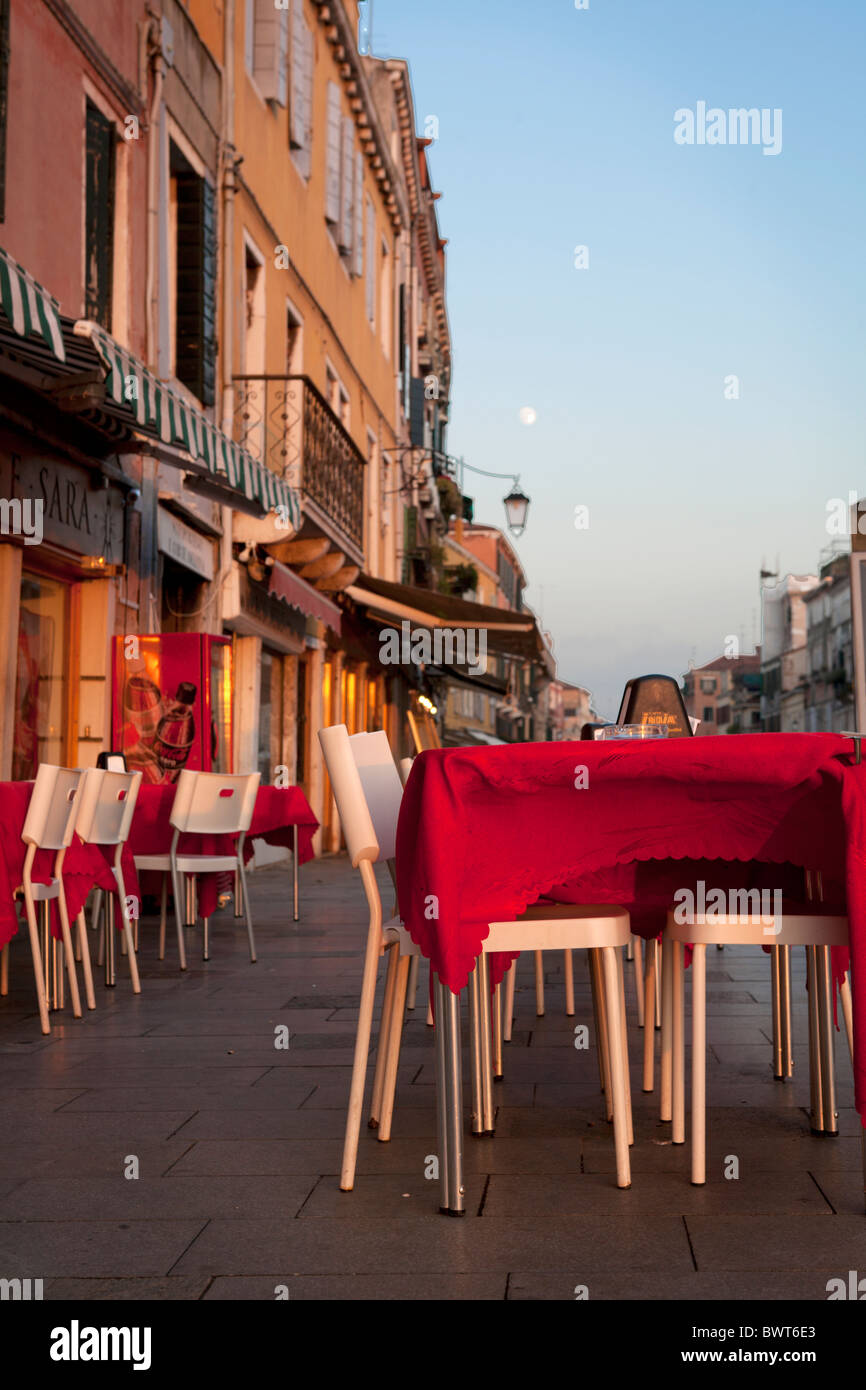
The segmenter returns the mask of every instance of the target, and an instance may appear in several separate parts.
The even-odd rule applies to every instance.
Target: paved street
[[[826,1299],[826,1281],[862,1267],[866,1258],[859,1134],[844,1036],[837,1033],[841,1138],[810,1138],[803,952],[794,961],[796,1080],[784,1086],[771,1079],[769,961],[758,947],[709,953],[708,1186],[690,1186],[688,1148],[673,1147],[640,1086],[641,1033],[635,1025],[633,975],[627,966],[635,1132],[632,1190],[615,1189],[613,1147],[599,1091],[595,1053],[573,1048],[574,1025],[593,1021],[585,960],[575,952],[576,1018],[565,1018],[560,958],[547,957],[547,1017],[536,1019],[531,961],[525,957],[518,980],[517,1019],[498,1094],[497,1137],[465,1141],[468,1216],[461,1221],[438,1216],[438,1185],[424,1176],[435,1149],[433,1039],[425,1023],[426,987],[406,1028],[392,1142],[383,1144],[363,1128],[355,1193],[341,1194],[338,1181],[365,930],[364,904],[358,878],[343,856],[313,862],[301,872],[301,923],[290,922],[290,879],[283,864],[257,871],[251,884],[260,962],[250,966],[243,927],[226,910],[213,920],[210,963],[188,932],[189,973],[178,974],[170,929],[166,962],[157,962],[155,920],[142,922],[142,996],[133,998],[122,959],[116,991],[97,986],[97,1012],[39,1035],[28,950],[20,934],[13,946],[10,995],[0,1002],[2,1153],[0,1164],[0,1277],[43,1278],[46,1299],[274,1299],[280,1285],[295,1299],[571,1300],[582,1285],[591,1299]],[[739,1179],[723,1176],[728,1155],[739,1158]],[[280,1024],[291,1032],[288,1050],[276,1047]]]

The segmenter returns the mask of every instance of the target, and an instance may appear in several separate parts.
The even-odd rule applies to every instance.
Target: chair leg
[[[460,1000],[435,976],[436,1018],[437,1093],[438,1131],[440,1155],[440,1211],[453,1216],[463,1215],[465,1211],[462,1135],[462,1119],[463,1111]]]
[[[84,978],[86,1003],[89,1010],[94,1010],[96,1006],[91,959],[87,937],[87,926],[83,910],[77,917],[77,933],[80,959],[82,964]]]
[[[639,1027],[644,1028],[644,992],[645,994],[643,940],[640,936],[632,935],[637,1016]]]
[[[822,1084],[822,1132],[828,1136],[838,1136],[838,1129],[836,1105],[835,1060],[832,997],[833,987],[831,957],[831,948],[825,944],[816,948],[816,976],[819,1009],[818,1016],[819,1029],[818,1038]]]
[[[388,965],[386,973],[381,1018],[377,1042],[377,1053],[368,1126],[374,1129],[378,1128],[381,1118],[386,1060],[388,1049],[388,1042],[394,1016],[394,1000],[397,971],[399,960],[399,949],[392,945],[388,950]]]
[[[510,1042],[512,1038],[512,1027],[514,1015],[514,1005],[516,982],[517,959],[511,964],[505,977],[505,989],[503,1038],[505,1042]]]
[[[487,1134],[494,1134],[493,1071],[492,1044],[491,995],[489,984],[489,959],[483,951],[479,961],[479,1008],[480,1048],[482,1071],[482,1110],[483,1132]]]
[[[473,1134],[479,1136],[483,1134],[483,1082],[482,1071],[480,1005],[480,966],[481,956],[479,956],[469,980],[470,1069],[471,1075],[471,1125]]]
[[[293,825],[293,847],[292,856],[293,878],[293,921],[298,922],[299,916],[298,854],[298,825]]]
[[[850,978],[850,972],[845,977],[840,987],[840,994],[849,1052],[853,1066],[853,1030],[852,1007],[852,998]]]
[[[114,894],[106,893],[104,920],[105,938],[105,987],[116,987],[116,970],[115,965],[116,957],[115,921]]]
[[[536,1008],[537,1017],[543,1017],[545,1012],[543,957],[543,951],[534,952],[535,968]]]
[[[662,1122],[670,1122],[672,1118],[672,1075],[673,971],[673,945],[668,939],[662,943],[661,977],[661,1041],[660,1064],[660,1118]]]
[[[434,1019],[432,1003],[428,1002],[427,1016],[426,1021],[426,1026],[430,1027],[434,1027]]]
[[[9,946],[7,942],[0,953],[0,996],[4,996],[8,995],[9,987]]]
[[[605,1008],[610,1046],[610,1064],[613,1118],[613,1127],[618,1188],[629,1188],[631,1183],[628,1134],[629,1130],[626,1096],[626,1083],[624,1063],[624,1041],[622,1035],[622,1011],[619,998],[620,975],[617,965],[617,949],[609,946],[601,949],[603,971]]]
[[[566,1017],[573,1017],[575,1012],[574,993],[573,956],[571,949],[565,949],[564,954],[565,992],[566,1002]]]
[[[409,1011],[414,1011],[416,1002],[420,962],[420,958],[418,955],[410,957],[409,980],[407,990],[407,1002],[406,1006]]]
[[[805,947],[806,954],[809,1037],[810,1097],[810,1121],[812,1133],[817,1135],[823,1133],[823,1101],[822,1086],[819,1015],[820,1005],[817,981],[817,972],[816,947],[811,945]]]
[[[104,932],[104,925],[103,908],[104,894],[102,889],[96,889],[94,893],[93,909],[91,919],[91,930]],[[104,938],[101,934],[98,939],[97,958],[97,964],[100,968],[103,964]]]
[[[603,968],[599,948],[591,948],[588,952],[592,992],[601,1088],[605,1096],[606,1118],[611,1122],[613,1115],[609,1058],[610,1052],[603,979]]]
[[[502,1011],[502,986],[500,982],[495,988],[493,994],[493,1072],[494,1080],[501,1080],[503,1076],[503,1046]]]
[[[210,959],[209,950],[209,917],[203,917],[203,960],[207,961]]]
[[[237,860],[241,879],[246,923],[249,945],[251,963],[255,963],[257,959],[248,889],[242,857]]]
[[[381,928],[371,919],[366,949],[348,1109],[341,1172],[340,1186],[342,1191],[351,1191],[354,1184],[370,1040],[381,937]]]
[[[127,909],[125,885],[119,862],[114,872],[118,883],[118,891],[119,903],[123,926],[123,935],[126,941],[128,957],[133,993],[137,994],[141,993],[141,986],[130,918]]]
[[[697,944],[693,946],[692,969],[692,1175],[691,1180],[694,1185],[703,1185],[706,1181],[706,944]]]
[[[179,871],[171,870],[176,928],[178,943],[180,969],[184,972],[187,968],[184,933],[184,903],[185,899],[181,896],[182,892],[182,876]]]
[[[391,1025],[388,1031],[387,1052],[384,1075],[381,1117],[377,1137],[380,1142],[386,1142],[390,1140],[405,1008],[409,972],[412,956],[400,956],[398,960],[392,1011]]]
[[[656,993],[655,989],[656,967],[656,940],[646,942],[646,962],[644,976],[644,1043],[643,1066],[643,1091],[650,1094],[654,1088],[655,1016]]]
[[[622,952],[617,948],[616,955],[618,978],[618,1000],[621,1016],[621,1028],[623,1063],[623,1072],[627,1111],[628,1141],[629,1147],[634,1143],[630,1080],[627,1021],[625,998],[624,971]]]
[[[663,941],[661,935],[656,939],[655,964],[655,1028],[660,1031],[662,1022],[662,984],[663,962]]]
[[[61,880],[60,893],[58,899],[58,909],[60,918],[62,942],[65,957],[73,1016],[79,1019],[82,1015],[82,1011],[77,978],[76,965],[64,888]]]
[[[42,1033],[46,1035],[50,1033],[44,974],[44,965],[41,952],[36,918],[35,905],[32,898],[25,892],[26,912],[30,941],[38,1006]]]
[[[772,1017],[774,1078],[783,1081],[791,1077],[793,1072],[793,1060],[791,1042],[791,994],[790,971],[790,947],[784,945],[771,947],[772,977]]]
[[[165,951],[167,908],[168,874],[163,871],[161,884],[160,924],[158,958],[162,962],[165,958]]]
[[[671,941],[673,958],[672,969],[672,1143],[685,1144],[685,1079],[684,976],[684,948],[681,942]]]
[[[629,963],[633,960],[634,954],[634,948],[633,944],[634,938],[630,937],[626,947],[626,959]]]

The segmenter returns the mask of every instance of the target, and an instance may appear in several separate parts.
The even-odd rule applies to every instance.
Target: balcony
[[[305,522],[324,534],[357,563],[363,562],[364,472],[366,461],[333,409],[307,376],[234,376],[234,439],[270,469],[300,491]]]

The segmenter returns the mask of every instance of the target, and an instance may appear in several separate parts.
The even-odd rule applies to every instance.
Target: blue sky
[[[862,56],[866,46],[866,7],[861,0],[658,0],[593,0],[580,12],[571,0],[437,0],[373,0],[373,53],[410,60],[420,134],[427,115],[437,116],[440,135],[429,152],[442,233],[448,239],[448,300],[454,348],[454,381],[449,450],[481,468],[518,473],[532,503],[527,531],[516,544],[529,578],[528,599],[552,633],[561,676],[590,687],[603,714],[614,715],[625,679],[650,670],[676,674],[721,654],[727,634],[739,634],[747,651],[760,636],[759,567],[812,573],[826,544],[827,500],[866,490],[864,451],[866,184]],[[759,145],[676,145],[674,112],[701,102],[709,107],[782,109],[782,152],[766,156]],[[501,525],[506,484],[465,475],[478,520]],[[738,376],[740,399],[725,399],[725,378]],[[589,247],[589,269],[573,266],[577,245]],[[589,507],[589,529],[573,525],[578,505]],[[518,420],[523,405],[538,412],[532,427]]]

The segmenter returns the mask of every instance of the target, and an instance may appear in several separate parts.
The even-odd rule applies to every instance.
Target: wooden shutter
[[[305,35],[307,31],[303,13],[303,0],[293,0],[292,15],[291,91],[290,144],[293,149],[302,150],[306,144],[305,137],[304,67],[306,50]]]
[[[372,200],[368,195],[367,202],[367,254],[366,277],[366,311],[369,322],[373,324],[375,320],[376,256],[376,225],[375,208]]]
[[[212,185],[194,174],[177,175],[177,246],[176,375],[207,407],[215,402],[216,344],[215,340],[217,239],[216,234],[216,200]]]
[[[94,320],[109,331],[111,326],[113,270],[114,193],[114,127],[97,107],[88,101],[86,108],[85,242],[85,317]]]
[[[340,218],[340,182],[342,134],[339,87],[333,82],[329,82],[327,101],[327,152],[325,216],[329,224],[336,226]]]
[[[424,377],[413,377],[411,381],[410,400],[410,442],[414,445],[425,447],[425,408]]]
[[[343,117],[342,132],[341,195],[341,207],[338,236],[338,243],[342,253],[347,254],[351,253],[354,221],[353,206],[354,155],[354,121],[350,116]]]
[[[8,108],[8,90],[10,51],[9,40],[10,14],[10,0],[0,0],[0,222],[5,221],[6,155],[6,139]]]
[[[276,8],[273,0],[254,0],[253,74],[263,96],[285,107],[287,100],[287,77],[288,11],[283,8]]]
[[[362,277],[364,268],[364,214],[363,191],[363,177],[364,161],[362,153],[358,151],[355,155],[354,219],[353,272],[356,277]],[[372,243],[368,250],[368,258],[372,257],[373,253]]]

